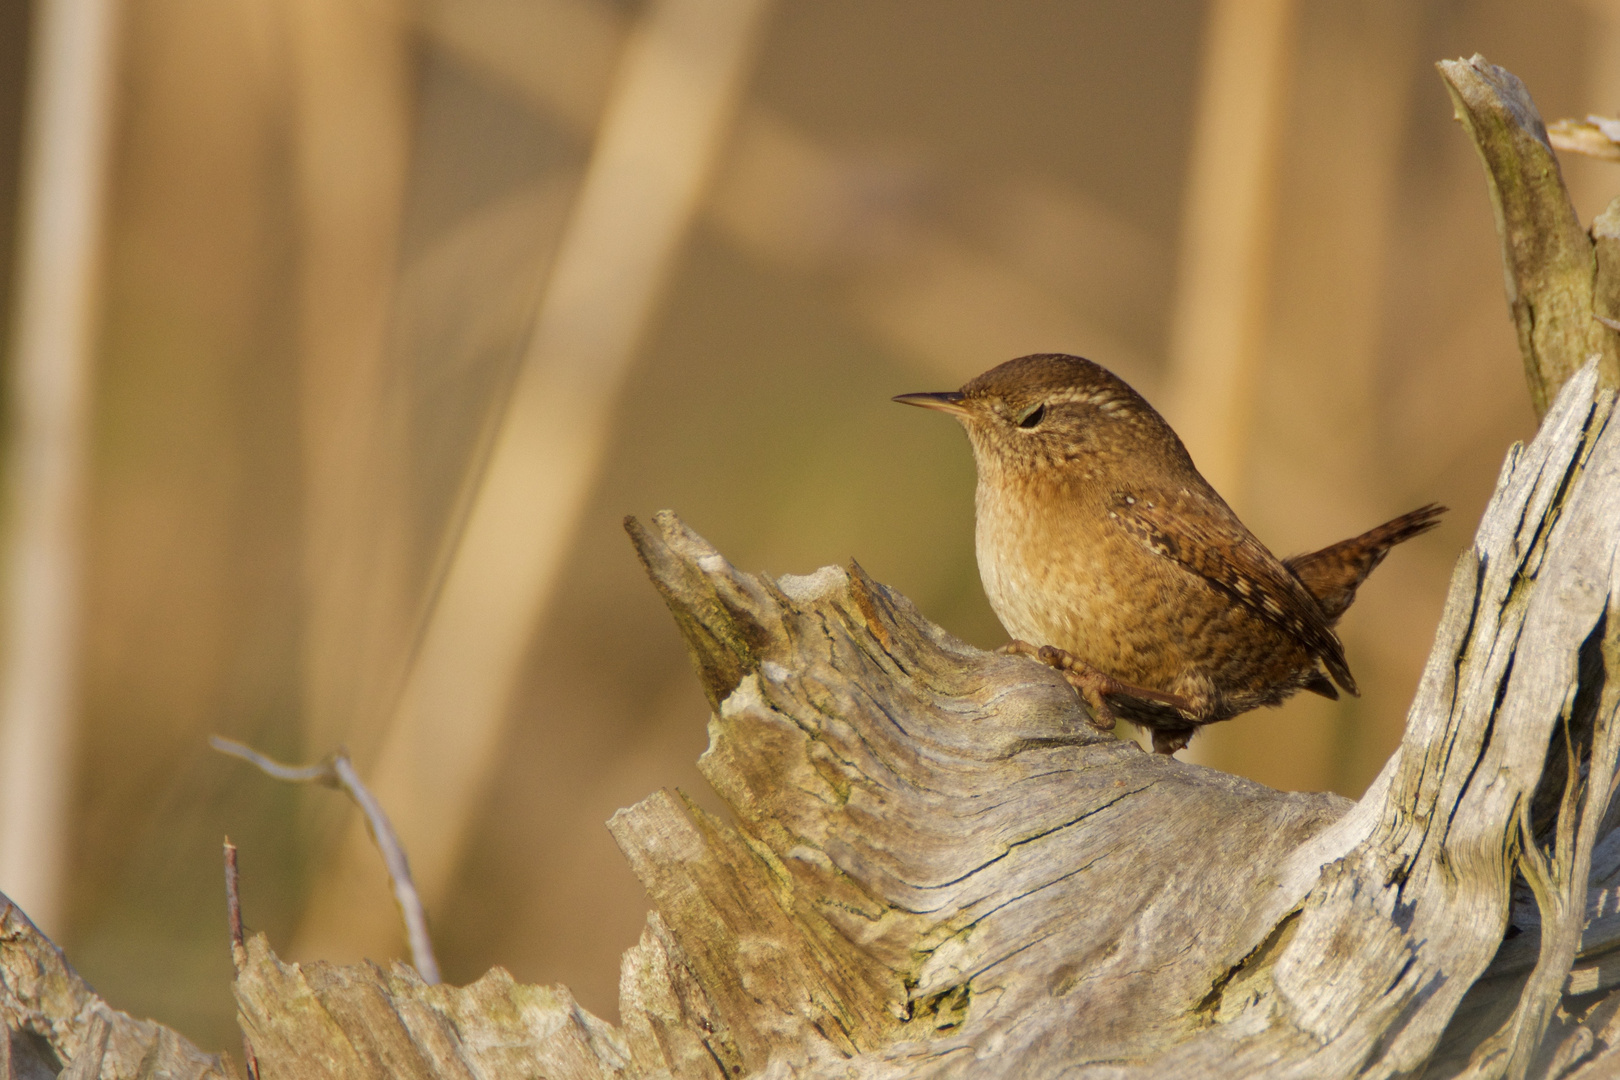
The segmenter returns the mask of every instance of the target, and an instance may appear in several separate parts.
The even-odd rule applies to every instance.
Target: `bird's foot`
[[[1068,651],[1052,646],[1036,646],[1023,640],[1014,640],[997,651],[1004,653],[1028,656],[1059,670],[1089,708],[1092,725],[1101,730],[1112,730],[1116,723],[1115,713],[1106,700],[1106,695],[1123,695],[1165,704],[1180,711],[1191,713],[1193,704],[1180,696],[1137,686],[1119,680],[1085,663]],[[1161,753],[1174,753],[1160,749],[1156,734],[1155,749]],[[1186,745],[1185,738],[1175,749]]]

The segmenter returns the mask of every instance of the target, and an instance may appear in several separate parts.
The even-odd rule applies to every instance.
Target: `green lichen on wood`
[[[1595,248],[1596,266],[1593,301],[1595,314],[1611,333],[1620,328],[1620,198],[1618,198],[1593,220],[1590,233]]]

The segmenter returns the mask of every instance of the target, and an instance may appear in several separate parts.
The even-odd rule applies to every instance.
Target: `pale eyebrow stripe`
[[[1103,389],[1088,391],[1075,391],[1056,395],[1046,399],[1048,403],[1056,405],[1060,404],[1079,403],[1088,404],[1110,414],[1132,411],[1132,407],[1128,400],[1111,390]]]

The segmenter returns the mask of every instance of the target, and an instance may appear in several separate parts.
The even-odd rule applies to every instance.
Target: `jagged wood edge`
[[[713,620],[772,629],[755,647],[756,669],[710,691],[722,701],[702,764],[706,777],[736,815],[738,839],[756,855],[759,882],[741,891],[774,898],[817,945],[809,951],[782,934],[763,935],[799,962],[789,983],[811,975],[822,999],[850,1001],[856,994],[829,991],[817,972],[857,972],[870,1003],[849,1039],[870,1052],[886,1040],[925,1041],[938,1055],[956,1055],[969,1044],[951,1034],[970,1012],[1014,1027],[1059,997],[1047,1029],[1071,1043],[1111,1041],[1115,1052],[1180,1039],[1190,1003],[1260,943],[1270,925],[1260,918],[1231,918],[1230,907],[1257,914],[1273,905],[1291,853],[1347,807],[1337,796],[1282,794],[1230,776],[1154,757],[1088,728],[1073,694],[1051,670],[1023,659],[987,654],[954,641],[856,568],[777,582],[737,572],[671,515],[659,515],[655,528],[632,529],[645,562],[684,626],[698,610],[709,625],[687,636],[695,650],[733,636]],[[778,1031],[798,1023],[829,1053],[849,1052],[804,1004],[818,999],[755,973],[738,941],[762,941],[756,925],[715,920],[706,910],[727,888],[724,851],[664,839],[694,832],[689,810],[661,795],[615,817],[615,834],[647,887],[664,923],[711,976],[705,980],[733,1032],[750,1025]],[[1129,1010],[1095,1008],[1107,995],[1154,999],[1126,969],[1138,958],[1177,989]],[[1150,842],[1182,848],[1180,860],[1137,864],[1136,848]],[[1222,853],[1252,871],[1249,880],[1221,883]],[[1016,966],[1006,962],[1040,937],[1075,945],[1034,949]],[[812,1044],[797,1050],[800,1066],[817,1055]],[[764,1057],[743,1055],[744,1069],[760,1068]],[[707,571],[694,587],[692,567]]]
[[[221,1058],[201,1052],[172,1030],[156,1022],[139,1020],[106,1004],[69,965],[63,955],[7,897],[0,893],[0,1076],[54,1075],[65,1068],[74,1077],[118,1077],[127,1080],[236,1080],[237,1072]]]
[[[606,1080],[647,1075],[633,1068],[630,1051],[619,1031],[580,1007],[565,988],[520,984],[498,966],[467,987],[426,984],[408,964],[287,964],[276,958],[261,934],[247,939],[247,957],[234,982],[239,1016],[265,1077],[316,1077],[349,1080],[364,1078],[490,1078],[542,1076],[556,1080]]]

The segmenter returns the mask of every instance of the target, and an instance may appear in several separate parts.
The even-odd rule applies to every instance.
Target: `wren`
[[[950,413],[966,428],[977,465],[975,554],[989,603],[1013,641],[1004,651],[1025,653],[1058,668],[1078,691],[1098,728],[1112,728],[1116,714],[1150,731],[1155,751],[1169,755],[1184,747],[1198,729],[1308,690],[1336,700],[1339,690],[1357,693],[1335,625],[1354,600],[1356,590],[1393,546],[1433,528],[1446,508],[1431,504],[1320,551],[1280,560],[1250,532],[1196,468],[1180,439],[1155,409],[1120,378],[1089,360],[1061,354],[1039,354],[1002,363],[953,392],[900,395],[895,401]]]

